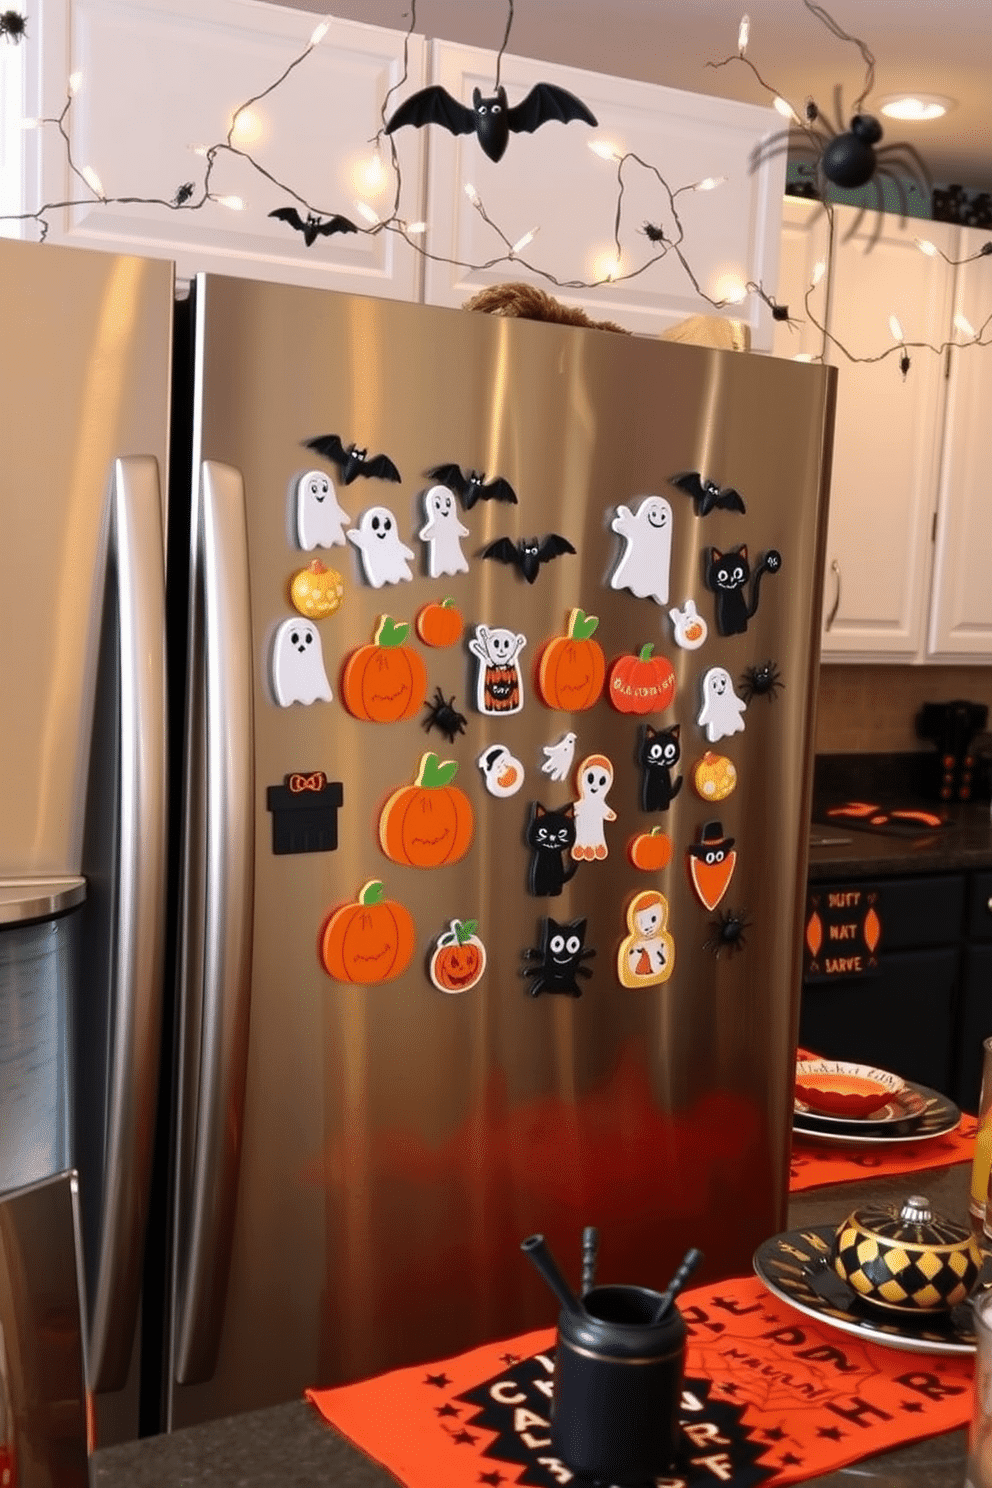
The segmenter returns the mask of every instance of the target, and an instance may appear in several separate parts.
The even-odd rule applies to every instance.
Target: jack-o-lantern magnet
[[[314,559],[309,566],[296,572],[293,576],[290,585],[291,602],[298,612],[311,619],[322,619],[334,614],[340,607],[344,594],[342,577],[336,570],[328,568],[318,559]]]
[[[485,946],[476,933],[477,921],[452,919],[448,930],[439,936],[429,962],[429,979],[439,991],[451,995],[463,993],[478,984],[486,970],[487,956]]]
[[[347,656],[341,679],[341,699],[351,716],[370,722],[387,723],[401,721],[414,716],[425,700],[428,683],[426,668],[419,654],[405,644],[410,628],[407,622],[399,623],[385,615],[378,618],[372,643],[360,646]]]
[[[416,934],[413,920],[408,910],[400,903],[385,898],[383,882],[373,879],[364,885],[355,901],[340,906],[331,913],[321,934],[320,951],[322,966],[332,978],[340,982],[366,985],[388,981],[400,975],[410,965],[416,945]]]
[[[463,791],[452,783],[458,768],[456,760],[440,761],[434,752],[422,755],[414,783],[395,790],[386,802],[379,819],[379,834],[382,850],[391,860],[402,865],[424,868],[432,868],[459,861],[468,850],[474,833],[474,818],[471,803]]]
[[[570,614],[566,633],[550,640],[541,651],[536,679],[536,688],[541,699],[548,707],[565,711],[587,710],[596,703],[602,692],[606,671],[606,663],[602,649],[593,637],[599,622],[597,616],[587,616],[582,609],[573,609]]]

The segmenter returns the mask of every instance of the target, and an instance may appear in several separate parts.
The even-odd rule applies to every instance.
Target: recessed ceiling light
[[[880,101],[880,112],[888,117],[906,121],[920,122],[932,120],[941,117],[954,107],[954,99],[931,94],[908,95],[890,96]]]

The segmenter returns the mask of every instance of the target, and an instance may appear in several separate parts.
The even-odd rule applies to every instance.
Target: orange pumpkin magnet
[[[614,660],[610,670],[607,690],[610,703],[621,713],[643,714],[668,708],[676,697],[676,675],[671,663],[663,656],[653,656],[653,643],[648,643],[641,648],[639,654],[625,654]]]
[[[707,750],[702,757],[693,767],[692,780],[695,791],[703,799],[709,801],[722,801],[731,795],[737,784],[737,769],[729,758]]]
[[[626,912],[627,934],[622,940],[617,957],[618,978],[623,986],[633,988],[657,985],[668,980],[674,970],[675,960],[675,942],[667,928],[669,913],[668,901],[662,893],[653,889],[640,892],[629,901]]]
[[[378,620],[373,642],[355,649],[346,659],[340,686],[341,699],[349,713],[358,719],[381,723],[397,722],[413,716],[425,701],[428,683],[426,668],[419,654],[404,644],[410,629],[408,623],[397,623],[388,616],[381,616]]]
[[[487,956],[485,946],[476,934],[477,920],[462,921],[455,919],[450,922],[450,928],[439,936],[429,962],[429,977],[439,991],[449,994],[460,994],[477,985],[486,970]]]
[[[393,862],[408,866],[431,868],[459,861],[467,852],[474,833],[474,819],[471,803],[462,790],[451,783],[458,769],[456,760],[440,762],[436,753],[427,753],[422,756],[415,781],[394,791],[383,808],[379,820],[379,834],[382,850]]]
[[[647,832],[638,833],[629,840],[627,851],[629,859],[633,867],[646,872],[655,872],[663,870],[668,864],[671,858],[672,846],[671,838],[658,826]]]
[[[687,854],[687,868],[691,884],[703,907],[710,911],[714,910],[726,893],[735,869],[737,858],[733,838],[724,837],[722,823],[718,821],[710,821],[702,827],[698,842],[689,847]]]
[[[310,565],[294,574],[290,584],[290,599],[295,608],[306,617],[319,620],[336,612],[340,607],[343,597],[343,582],[340,573],[325,566],[319,559],[314,559]]]
[[[321,937],[321,961],[328,974],[337,981],[364,985],[388,981],[400,975],[410,965],[416,945],[416,934],[413,919],[403,904],[385,898],[383,882],[373,879],[364,885],[355,901],[338,907],[329,916]]]
[[[599,622],[597,616],[587,616],[582,609],[573,609],[570,614],[566,634],[556,637],[546,644],[540,653],[536,684],[537,693],[548,707],[566,711],[581,711],[592,707],[601,695],[606,673],[605,655],[593,636]]]
[[[426,645],[436,648],[446,648],[456,644],[461,637],[464,627],[463,618],[453,599],[448,596],[440,601],[431,601],[420,608],[415,617],[415,626],[418,637]]]

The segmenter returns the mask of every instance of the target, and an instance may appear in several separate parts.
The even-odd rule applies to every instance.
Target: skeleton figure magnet
[[[523,708],[524,695],[519,656],[527,641],[526,636],[503,627],[491,627],[481,624],[476,626],[474,634],[467,647],[478,660],[476,695],[476,709],[485,714],[502,716],[519,712]]]

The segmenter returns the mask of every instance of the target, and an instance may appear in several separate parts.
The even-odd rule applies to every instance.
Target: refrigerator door
[[[4,456],[0,473],[0,598],[2,714],[0,728],[0,943],[0,1068],[20,1073],[0,1094],[5,1139],[0,1157],[0,1188],[41,1178],[70,1164],[79,1169],[87,1284],[89,1384],[99,1392],[120,1392],[132,1366],[149,1191],[159,1057],[165,902],[166,806],[164,535],[170,405],[173,273],[171,264],[6,240],[0,244],[0,397],[4,410]],[[137,1434],[137,1405],[134,1397],[106,1403],[117,1424],[103,1439]],[[8,1100],[16,1104],[17,1124],[6,1123]]]
[[[748,1269],[755,1244],[784,1223],[826,483],[834,375],[829,369],[563,327],[207,277],[195,290],[196,388],[181,1047],[170,1422],[176,1426],[292,1398],[310,1384],[347,1380],[552,1321],[555,1305],[518,1250],[523,1236],[543,1231],[574,1280],[583,1224],[601,1227],[601,1278],[664,1286],[689,1243],[704,1248],[710,1277]],[[535,695],[536,658],[578,608],[600,618],[596,637],[610,660],[652,644],[674,671],[676,700],[646,721],[680,727],[684,783],[665,815],[644,808],[639,719],[601,699],[585,711],[557,711]],[[576,799],[575,768],[555,783],[540,765],[568,730],[578,734],[575,762],[600,754],[613,766],[604,860],[583,861],[557,897],[531,894],[525,830],[534,801],[555,810]],[[426,667],[427,689],[466,718],[448,741],[421,706],[397,723],[364,722],[342,705],[344,661],[383,628],[383,617],[411,627],[404,644]],[[453,761],[475,825],[463,858],[429,870],[402,862],[381,815],[384,803],[417,777],[425,752]],[[375,882],[414,919],[416,949],[401,975],[368,983],[331,978],[321,966],[321,942],[330,914]],[[612,524],[652,493],[667,499],[673,520],[668,605],[610,584],[624,548]],[[622,986],[618,961],[634,894],[658,890],[669,906],[675,971],[658,986]],[[509,480],[518,502],[464,498],[455,509],[466,534],[441,554],[423,539],[430,468],[450,462]],[[739,547],[783,555],[746,594],[761,600],[742,633],[720,636],[704,574],[711,554]],[[522,636],[522,710],[499,717],[480,712],[479,664],[467,644],[480,624]],[[746,708],[746,730],[713,744],[702,724],[706,672],[719,665],[733,678],[772,660],[777,685]],[[484,979],[462,995],[445,995],[427,973],[433,946],[453,920],[475,920],[489,956]],[[719,911],[703,909],[687,871],[687,851],[717,817],[737,847],[737,874]],[[546,918],[570,925],[586,950],[572,996],[532,995]],[[480,554],[490,541],[552,534],[575,547],[541,566],[535,581]],[[341,576],[338,610],[306,625],[291,605],[290,582],[315,559]],[[325,546],[307,552],[297,486],[311,469],[330,477],[343,518],[324,527]],[[303,443],[329,433],[395,461],[402,480],[346,474]],[[298,840],[269,809],[294,793],[326,786],[337,816]],[[460,645],[423,646],[411,625],[421,605],[452,596],[467,623]],[[733,759],[739,785],[717,805],[689,782],[708,748]],[[740,490],[747,513],[691,500],[670,479],[691,469]],[[526,774],[519,794],[490,792],[477,761],[492,745],[506,745]],[[656,825],[672,839],[669,866],[646,874],[627,858],[628,839]],[[701,651],[676,646],[667,610],[693,598],[710,629]],[[393,518],[400,541],[387,562],[370,545]],[[323,653],[295,665],[285,639],[294,632]],[[731,906],[738,938],[727,940],[719,913]]]

